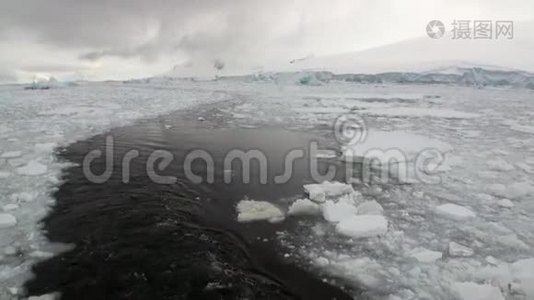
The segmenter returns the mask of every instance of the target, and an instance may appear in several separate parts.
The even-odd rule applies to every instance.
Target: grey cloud
[[[138,57],[149,62],[157,59],[162,55],[182,55],[193,60],[200,59],[211,60],[216,58],[242,60],[253,59],[265,52],[270,41],[279,36],[273,36],[272,26],[288,12],[291,1],[276,0],[271,2],[246,0],[228,1],[207,0],[203,1],[123,0],[112,1],[96,0],[89,1],[71,0],[19,0],[15,1],[3,1],[0,5],[0,36],[12,32],[23,32],[26,36],[47,44],[81,51],[80,59],[92,61],[108,56],[127,58]],[[282,35],[292,35],[289,27]]]

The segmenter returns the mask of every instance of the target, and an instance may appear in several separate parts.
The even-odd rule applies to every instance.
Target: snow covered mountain
[[[503,38],[481,39],[453,39],[449,32],[439,39],[433,39],[426,36],[361,51],[325,56],[318,56],[299,61],[291,65],[287,70],[325,70],[337,73],[366,73],[401,72],[422,72],[450,66],[498,66],[502,69],[513,70],[525,70],[534,73],[534,58],[531,54],[534,50],[533,22],[514,23],[514,36],[510,39]]]
[[[474,86],[506,86],[534,88],[534,58],[534,37],[531,33],[534,29],[534,22],[514,23],[514,38],[470,39],[453,39],[449,31],[440,39],[433,39],[426,36],[370,49],[347,53],[323,56],[310,55],[297,59],[292,59],[265,67],[250,68],[228,64],[224,70],[216,70],[208,63],[202,68],[195,66],[178,66],[166,75],[172,77],[194,77],[211,78],[229,76],[245,77],[255,73],[251,78],[256,80],[283,81],[288,80],[305,84],[315,84],[333,79],[338,80],[368,83],[444,83]]]

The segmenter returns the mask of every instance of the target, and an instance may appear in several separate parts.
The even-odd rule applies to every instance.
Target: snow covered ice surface
[[[149,85],[129,86],[125,84],[111,83],[85,83],[76,86],[44,90],[24,90],[23,86],[17,85],[0,86],[0,294],[0,299],[17,299],[21,285],[30,275],[32,264],[47,257],[51,254],[65,248],[58,245],[50,245],[40,232],[39,222],[46,214],[53,201],[50,195],[60,183],[60,173],[65,164],[56,160],[54,156],[55,148],[103,132],[112,127],[127,125],[140,118],[150,117],[199,104],[229,99],[228,95],[222,92],[204,91],[190,91],[180,88],[155,88]]]
[[[28,278],[31,265],[56,249],[40,235],[38,222],[46,213],[53,200],[49,195],[60,183],[59,175],[64,165],[54,159],[54,148],[103,132],[111,127],[129,124],[135,120],[211,101],[242,98],[241,104],[220,108],[220,113],[231,115],[233,125],[243,128],[252,128],[271,124],[284,126],[291,130],[321,132],[330,137],[333,123],[340,114],[355,113],[364,117],[369,130],[366,141],[358,149],[397,147],[406,152],[408,161],[425,148],[434,148],[444,153],[445,162],[438,166],[440,182],[428,183],[417,181],[356,183],[352,186],[334,182],[311,185],[304,183],[301,198],[285,207],[251,200],[241,203],[241,221],[271,220],[280,222],[282,218],[297,218],[299,225],[280,235],[280,244],[292,253],[293,262],[316,270],[325,277],[342,279],[359,287],[363,286],[370,297],[378,299],[476,299],[474,295],[485,295],[486,299],[534,299],[534,200],[534,157],[534,135],[530,129],[533,125],[534,91],[525,89],[493,88],[481,89],[442,85],[412,85],[362,84],[332,81],[311,86],[290,80],[285,83],[236,78],[205,82],[160,79],[141,83],[89,83],[49,90],[24,90],[18,86],[0,86],[0,204],[1,210],[0,248],[0,299],[17,298],[10,292]],[[325,147],[342,154],[345,149],[332,139]],[[319,158],[344,163],[344,155],[319,155]]]

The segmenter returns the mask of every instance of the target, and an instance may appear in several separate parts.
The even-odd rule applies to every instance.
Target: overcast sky
[[[318,1],[310,0],[234,0],[164,0],[143,1],[139,0],[1,0],[0,5],[0,81],[29,81],[35,76],[53,75],[61,79],[123,79],[156,75],[170,70],[174,65],[197,66],[212,65],[215,60],[224,61],[227,68],[258,68],[281,63],[310,54],[321,55],[354,51],[422,36],[429,20],[436,19],[447,21],[455,19],[508,19],[516,22],[534,19],[534,1],[474,0],[379,1],[341,0]]]

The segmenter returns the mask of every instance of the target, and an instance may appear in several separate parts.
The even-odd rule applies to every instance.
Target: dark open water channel
[[[133,126],[115,129],[108,133],[78,142],[60,152],[59,158],[79,165],[65,170],[63,184],[55,194],[56,204],[52,212],[43,222],[50,241],[74,244],[76,248],[37,265],[34,269],[37,277],[26,285],[30,296],[60,291],[63,299],[352,299],[343,291],[323,282],[319,277],[282,260],[279,247],[275,241],[275,232],[291,228],[295,221],[287,218],[283,223],[273,224],[264,221],[244,224],[236,222],[235,204],[245,197],[257,200],[274,201],[283,198],[302,196],[302,182],[311,182],[306,159],[295,161],[293,177],[288,183],[281,185],[272,184],[272,176],[282,173],[285,152],[295,148],[307,149],[311,135],[277,128],[247,129],[231,128],[215,118],[200,123],[192,111],[143,121]],[[224,184],[222,180],[222,159],[230,149],[261,149],[269,159],[269,184],[260,184],[257,179],[259,165],[252,163],[252,183],[242,184],[239,171],[234,174],[233,184]],[[114,170],[110,179],[102,184],[91,183],[84,176],[81,165],[84,157],[91,150],[104,148],[107,135],[114,136]],[[182,162],[187,153],[194,149],[206,149],[215,159],[215,184],[194,184],[185,178]],[[173,153],[175,160],[161,174],[177,176],[178,182],[165,185],[153,183],[146,174],[146,158],[154,150],[166,150]],[[140,156],[132,161],[130,183],[122,183],[121,161],[124,154],[131,149],[139,150]],[[104,169],[104,159],[97,159],[92,166],[96,174]],[[192,167],[199,173],[205,170],[205,165],[199,161]]]

